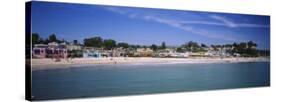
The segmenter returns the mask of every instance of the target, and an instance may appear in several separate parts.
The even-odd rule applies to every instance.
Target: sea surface
[[[32,71],[32,92],[33,100],[42,100],[59,99],[70,98],[93,97],[118,96],[129,95],[150,94],[161,93],[176,92],[195,91],[221,89],[240,88],[268,86],[270,86],[270,62],[253,62],[251,63],[233,63],[199,64],[146,64],[148,65],[142,64],[104,65],[78,66],[70,68],[63,68],[47,70],[36,70]]]

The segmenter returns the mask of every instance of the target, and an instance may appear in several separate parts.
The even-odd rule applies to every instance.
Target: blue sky
[[[168,46],[178,46],[189,41],[195,41],[200,43],[204,43],[208,45],[213,44],[224,44],[238,42],[253,41],[257,43],[259,49],[269,49],[270,45],[270,16],[249,15],[222,13],[201,12],[189,11],[172,10],[156,9],[140,8],[124,7],[93,5],[70,4],[64,3],[37,2],[33,2],[32,7],[32,32],[39,33],[41,37],[46,38],[51,34],[55,33],[59,39],[64,39],[70,41],[75,39],[80,41],[82,43],[84,38],[99,36],[105,39],[113,39],[119,42],[126,42],[130,44],[134,44],[147,45],[156,44],[160,45],[164,40]]]

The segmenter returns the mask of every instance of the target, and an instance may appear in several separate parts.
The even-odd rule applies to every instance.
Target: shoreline
[[[251,62],[270,62],[270,58],[268,57],[245,58],[241,57],[221,58],[208,58],[204,57],[192,58],[163,58],[143,57],[110,57],[108,58],[81,58],[67,59],[63,59],[59,62],[55,62],[54,60],[50,59],[32,59],[32,70],[39,70],[50,69],[67,68],[75,66],[84,65],[106,65],[125,64],[136,64],[138,65],[143,64],[141,65],[150,64],[199,64],[218,63],[232,63]]]

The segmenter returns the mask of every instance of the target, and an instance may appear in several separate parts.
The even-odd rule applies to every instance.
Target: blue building
[[[100,55],[102,54],[98,52],[100,51],[86,50],[84,51],[83,52],[83,57],[86,58],[98,58],[103,57]]]

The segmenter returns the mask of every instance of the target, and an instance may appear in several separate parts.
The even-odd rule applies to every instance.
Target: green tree
[[[140,45],[136,45],[136,48],[141,48],[141,46]]]
[[[128,43],[120,42],[122,43],[118,43],[117,46],[118,47],[128,48],[129,46],[129,44]]]
[[[76,45],[78,45],[78,40],[73,40],[73,44]]]
[[[147,45],[143,45],[142,48],[146,48],[145,49],[149,47],[145,46]]]
[[[115,47],[116,47],[116,41],[111,39],[107,39],[103,41],[103,47],[106,49],[110,50]]]
[[[209,47],[207,45],[202,43],[201,46],[202,47]]]
[[[248,41],[250,42],[247,42],[248,48],[252,48],[250,49],[255,48],[257,47],[257,44],[252,41]]]
[[[58,39],[57,39],[55,34],[51,34],[49,37],[49,42],[58,42]]]
[[[256,57],[260,54],[259,53],[256,48],[257,46],[257,44],[252,41],[248,41],[250,42],[244,42],[238,43],[240,44],[234,43],[232,46],[233,48],[231,52],[234,53],[238,53],[243,56],[246,57]]]
[[[157,45],[153,44],[149,47],[154,51],[156,51],[158,49]]]
[[[184,44],[184,45],[181,46],[185,48],[187,49],[187,50],[192,52],[196,52],[200,50],[200,47],[197,42],[189,41],[189,42]]]
[[[164,42],[162,42],[161,47],[161,49],[166,49],[166,43]]]
[[[40,39],[40,38],[39,34],[35,33],[32,33],[32,44],[38,44]]]
[[[238,46],[238,44],[237,43],[233,43],[232,47],[233,46],[235,48],[239,47]]]
[[[93,38],[88,38],[84,39],[84,45],[88,47],[101,47],[103,44],[103,39],[100,37],[91,37]]]
[[[247,43],[243,42],[241,42],[238,46],[238,53],[243,54],[245,54],[247,47]]]
[[[238,53],[238,44],[237,43],[233,43],[232,46],[233,48],[231,52],[234,53]]]
[[[226,45],[223,46],[225,47],[232,47],[234,46],[230,44],[226,44]]]
[[[48,44],[50,42],[49,39],[47,39],[43,40],[44,45],[45,44]]]
[[[183,49],[179,47],[180,48],[176,48],[176,52],[184,53],[183,52],[185,51]]]
[[[247,47],[247,43],[243,42],[242,42],[238,45],[240,49],[246,49]]]
[[[246,51],[246,54],[251,57],[257,57],[258,55],[258,51],[256,50],[257,44],[252,41],[248,41],[250,42],[247,42],[247,45],[248,47]]]
[[[135,45],[129,45],[130,48],[135,49],[138,47]]]

